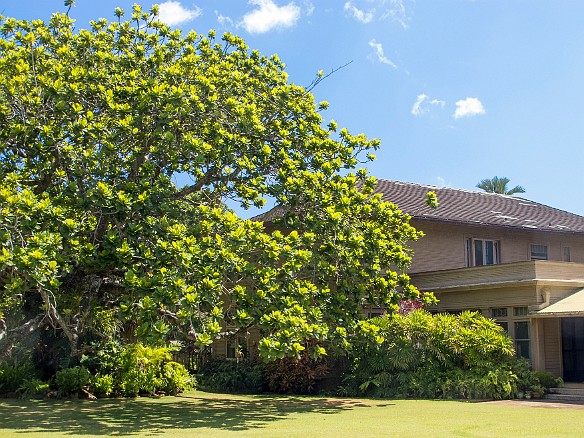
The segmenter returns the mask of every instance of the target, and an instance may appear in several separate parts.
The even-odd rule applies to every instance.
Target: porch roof
[[[580,316],[584,316],[584,289],[581,289],[576,292],[549,306],[533,314],[534,317],[559,317]]]

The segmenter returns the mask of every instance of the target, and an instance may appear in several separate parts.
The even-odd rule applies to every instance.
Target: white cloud
[[[377,43],[374,39],[369,42],[369,46],[375,49],[376,55],[379,62],[389,65],[397,70],[397,66],[388,58],[384,55],[384,51],[383,47],[381,43]]]
[[[231,25],[233,25],[233,20],[228,16],[224,16],[216,10],[213,12],[215,12],[217,19],[218,23],[222,26]]]
[[[422,107],[422,104],[426,101],[427,97],[428,96],[424,94],[420,94],[419,96],[418,94],[416,101],[412,107],[411,112],[411,114],[417,116],[422,114],[425,112]]]
[[[475,98],[467,97],[466,99],[457,101],[456,104],[456,108],[455,112],[453,116],[455,119],[477,115],[484,114],[485,110],[482,104],[479,99]]]
[[[440,176],[437,176],[436,179],[438,181],[437,186],[440,187],[451,187],[452,185],[445,180],[446,179]]]
[[[397,22],[406,30],[409,26],[408,24],[409,20],[408,12],[404,0],[382,0],[381,2],[383,6],[389,5],[390,6],[385,8],[381,16],[382,19],[390,18]]]
[[[350,13],[357,21],[364,23],[369,23],[379,17],[381,20],[390,19],[399,23],[404,29],[408,28],[409,16],[408,8],[406,6],[406,0],[350,0],[345,2],[344,9]]]
[[[297,22],[300,17],[300,8],[293,2],[281,7],[277,6],[273,0],[249,0],[250,4],[258,6],[258,8],[244,15],[241,25],[250,33],[264,33],[279,27],[284,28],[293,26]]]
[[[444,108],[446,102],[442,100],[434,99],[430,100],[426,94],[419,94],[416,100],[412,107],[411,112],[412,115],[417,116],[427,113],[430,109],[429,107],[434,106],[439,106],[440,108]]]
[[[200,16],[203,11],[195,5],[193,9],[187,9],[182,6],[180,2],[171,0],[159,4],[159,20],[171,26],[181,24],[192,20]]]
[[[315,9],[315,7],[313,3],[309,0],[305,0],[304,3],[306,10],[306,14],[307,16],[311,16],[313,13]]]
[[[372,21],[374,17],[374,9],[366,12],[358,8],[350,1],[349,1],[344,4],[344,9],[352,14],[354,18],[362,23],[368,23]]]

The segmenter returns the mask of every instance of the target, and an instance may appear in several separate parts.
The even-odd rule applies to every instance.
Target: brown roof
[[[415,218],[421,219],[478,225],[498,226],[524,229],[574,233],[584,233],[584,217],[547,206],[516,196],[510,196],[478,191],[465,190],[378,179],[377,192],[382,193],[382,198],[398,205],[400,209]],[[428,191],[437,193],[439,205],[435,210],[425,205],[425,196]]]
[[[584,217],[547,206],[516,196],[509,196],[479,191],[466,190],[379,179],[375,191],[382,194],[383,200],[395,203],[400,209],[414,218],[419,219],[482,226],[492,226],[569,233],[584,233]],[[277,207],[261,215],[254,217],[253,220],[269,221],[283,213],[281,207]],[[439,206],[435,209],[428,207],[425,202],[426,194],[429,190],[437,193]]]

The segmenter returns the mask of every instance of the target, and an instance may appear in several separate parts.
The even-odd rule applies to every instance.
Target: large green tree
[[[525,189],[521,186],[516,186],[512,188],[509,188],[508,185],[510,181],[507,177],[498,177],[496,176],[491,179],[484,179],[479,182],[476,187],[481,189],[486,192],[507,195],[511,196],[518,193],[524,193]]]
[[[375,328],[361,318],[363,303],[394,307],[403,299],[420,299],[405,272],[411,255],[406,242],[419,236],[400,209],[373,194],[375,181],[357,167],[380,143],[338,128],[334,121],[325,126],[320,114],[327,102],[317,103],[305,88],[289,83],[282,61],[249,50],[241,39],[228,33],[218,42],[213,33],[183,35],[157,20],[157,7],[146,13],[136,5],[129,21],[118,8],[115,21],[93,21],[89,30],[76,30],[69,16],[56,13],[49,22],[0,18],[0,316],[0,336],[5,347],[41,329],[53,328],[52,332],[65,340],[73,357],[112,337],[160,342],[175,339],[193,342],[202,349],[220,335],[223,319],[241,328],[257,325],[263,330],[260,352],[267,359],[299,354],[309,340],[330,341],[345,347],[356,330],[375,336]],[[262,205],[272,197],[284,212],[268,232],[262,223],[241,219],[224,204],[229,199],[245,207]],[[313,356],[325,353],[320,343],[311,342]],[[177,185],[177,176],[189,184]]]

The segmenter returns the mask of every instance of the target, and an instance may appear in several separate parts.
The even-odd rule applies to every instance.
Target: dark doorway
[[[584,382],[584,318],[562,318],[562,343],[563,365],[563,377],[565,381],[572,382]]]

